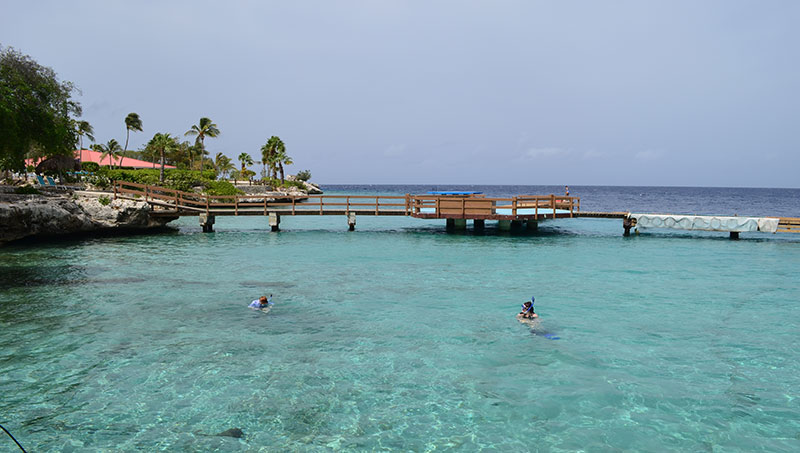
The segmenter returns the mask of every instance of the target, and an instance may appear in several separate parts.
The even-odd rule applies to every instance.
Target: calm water
[[[331,450],[472,451],[800,451],[800,347],[797,343],[800,293],[800,236],[743,234],[740,241],[729,241],[724,233],[655,232],[623,239],[619,220],[571,219],[542,222],[536,235],[507,235],[488,225],[486,234],[445,234],[443,221],[358,217],[357,232],[347,232],[345,218],[283,218],[279,235],[269,233],[266,218],[217,218],[216,234],[201,234],[196,219],[181,219],[179,232],[164,235],[93,239],[0,248],[0,421],[30,451],[327,451]],[[573,188],[587,210],[658,210],[731,214],[800,214],[800,191],[763,189]],[[533,329],[515,320],[519,305],[533,294],[542,320]],[[331,191],[403,193],[455,187],[335,187]],[[273,293],[276,305],[268,315],[248,309],[247,304],[262,293]],[[245,431],[242,439],[212,436],[234,426]],[[16,450],[9,438],[0,436],[0,451]],[[549,193],[561,189],[524,188],[516,193]],[[502,196],[509,188],[490,187],[487,193]]]

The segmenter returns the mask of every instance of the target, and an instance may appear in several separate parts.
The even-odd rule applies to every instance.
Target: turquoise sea
[[[488,222],[485,234],[445,232],[444,221],[359,217],[356,232],[348,232],[344,217],[283,217],[281,233],[270,233],[266,217],[217,218],[216,233],[202,234],[195,218],[180,219],[177,232],[158,235],[88,238],[10,245],[0,249],[0,421],[28,451],[499,451],[800,451],[800,235],[743,234],[740,241],[729,240],[726,234],[656,230],[624,239],[619,220],[567,219],[543,222],[533,234],[500,233]],[[687,212],[800,215],[800,191],[763,189],[692,190],[653,188],[572,188],[587,210],[673,211],[706,196],[708,201]],[[532,328],[514,319],[521,303],[535,295],[540,321]],[[407,186],[329,187],[332,192],[405,193]],[[267,314],[246,308],[250,300],[272,292],[276,306]],[[487,194],[543,192],[536,189],[488,187]],[[0,451],[18,451],[12,440],[0,431]],[[237,427],[245,433],[241,439],[213,435]]]

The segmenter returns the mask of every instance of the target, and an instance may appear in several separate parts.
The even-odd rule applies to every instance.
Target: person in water
[[[258,299],[251,302],[252,303],[248,306],[251,308],[259,309],[266,308],[274,304],[271,300],[272,296],[271,293],[268,299],[266,296],[262,296]]]
[[[524,304],[523,302],[521,311],[517,316],[520,317],[529,319],[538,318],[538,316],[534,310],[534,305],[535,297],[531,297],[531,301],[526,301]]]

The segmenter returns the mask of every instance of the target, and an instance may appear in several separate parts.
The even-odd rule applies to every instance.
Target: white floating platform
[[[760,232],[775,233],[778,228],[779,218],[767,217],[710,216],[659,214],[644,214],[630,213],[629,218],[636,219],[636,228],[666,228],[675,229],[732,232]]]

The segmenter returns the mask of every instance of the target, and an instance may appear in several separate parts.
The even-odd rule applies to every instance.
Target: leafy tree
[[[311,179],[311,175],[310,170],[301,170],[303,171],[298,171],[296,175],[296,179],[302,181],[308,181]]]
[[[92,146],[93,149],[101,153],[101,162],[106,156],[110,156],[110,168],[113,168],[115,160],[119,158],[122,151],[122,147],[119,144],[115,139],[111,139],[105,145],[101,144],[97,144]]]
[[[56,74],[51,68],[40,65],[30,57],[10,48],[0,48],[0,170],[24,171],[25,167],[24,161],[27,154],[36,157],[63,155],[71,156],[78,141],[78,135],[71,115],[78,116],[82,113],[80,104],[70,98],[74,89],[72,83],[59,81]]]
[[[159,179],[160,183],[164,184],[165,166],[165,157],[167,153],[179,147],[179,144],[176,137],[172,137],[169,133],[156,133],[152,139],[148,142],[147,147],[152,151],[157,153],[160,157],[160,174]]]
[[[220,132],[216,124],[209,118],[205,117],[201,117],[198,124],[191,127],[185,134],[185,136],[196,136],[195,144],[200,146],[200,151],[201,163],[205,152],[204,141],[205,137],[209,137],[213,138],[218,136]]]
[[[127,115],[124,121],[126,126],[126,140],[125,144],[124,151],[127,151],[127,147],[129,142],[129,135],[131,130],[136,131],[142,131],[142,122],[138,114],[132,112]],[[122,167],[122,158],[124,158],[124,154],[120,160],[120,167]]]
[[[88,121],[81,120],[76,123],[76,131],[78,135],[79,139],[79,163],[83,164],[82,163],[82,152],[83,148],[82,141],[84,135],[93,142],[95,141],[93,128]]]

